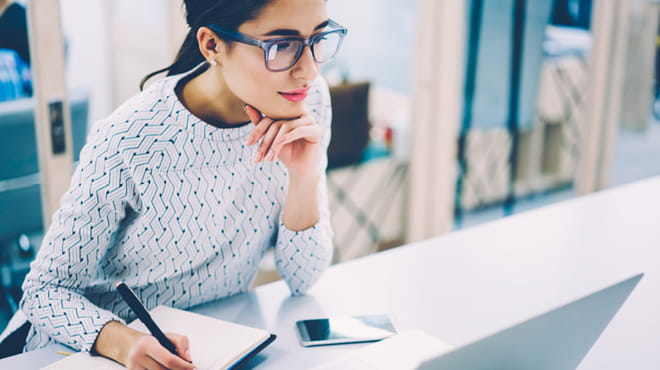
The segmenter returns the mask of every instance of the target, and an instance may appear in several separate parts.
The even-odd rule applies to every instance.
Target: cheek
[[[255,104],[255,102],[267,99],[274,94],[273,89],[275,89],[270,73],[263,65],[263,61],[256,58],[240,58],[237,56],[232,58],[228,62],[223,70],[223,76],[228,87],[238,98],[247,103]]]
[[[271,72],[265,68],[263,57],[259,58],[252,55],[243,55],[236,52],[227,62],[223,71],[223,76],[228,87],[233,93],[237,97],[243,102],[250,104],[269,117],[296,117],[303,113],[303,104],[292,104],[281,97],[278,93],[295,85],[295,81],[289,81],[291,75],[286,72]]]

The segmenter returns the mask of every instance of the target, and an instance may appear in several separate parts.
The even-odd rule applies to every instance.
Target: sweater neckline
[[[231,141],[246,138],[254,129],[250,122],[243,124],[236,125],[235,127],[219,127],[204,121],[190,112],[180,100],[176,92],[176,88],[179,82],[184,79],[197,72],[204,67],[205,61],[197,66],[186,72],[169,77],[164,90],[170,95],[172,102],[171,114],[177,123],[183,125],[187,131],[196,136],[203,137],[210,140]]]

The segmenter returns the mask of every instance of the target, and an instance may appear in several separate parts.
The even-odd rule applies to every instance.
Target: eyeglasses
[[[259,47],[263,50],[265,65],[268,70],[275,72],[285,71],[293,67],[299,60],[306,46],[310,47],[314,61],[320,64],[329,62],[334,58],[341,46],[344,38],[348,31],[346,28],[331,20],[328,20],[328,26],[333,28],[333,29],[314,35],[307,39],[296,37],[290,37],[276,38],[262,41],[237,31],[233,31],[213,24],[207,26],[221,38]]]

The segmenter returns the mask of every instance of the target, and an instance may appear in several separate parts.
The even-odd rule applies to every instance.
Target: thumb
[[[262,117],[260,112],[255,108],[248,104],[247,103],[244,107],[245,110],[253,124],[257,124],[261,121]]]
[[[185,336],[173,333],[167,333],[166,336],[172,341],[175,346],[180,357],[189,362],[193,361],[192,360],[190,353],[189,339]]]

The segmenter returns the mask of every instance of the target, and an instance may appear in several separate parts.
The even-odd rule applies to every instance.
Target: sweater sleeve
[[[311,112],[323,129],[319,170],[322,172],[318,191],[320,217],[316,224],[305,230],[299,231],[292,231],[285,226],[280,215],[279,229],[275,249],[275,261],[277,270],[287,284],[293,295],[302,295],[316,282],[323,272],[330,264],[333,252],[333,233],[331,225],[327,191],[327,184],[325,172],[327,165],[327,150],[331,136],[331,122],[332,116],[329,91],[327,85],[323,79],[319,77],[318,99],[310,106]]]
[[[89,136],[88,143],[81,152],[80,161],[73,175],[69,189],[61,199],[60,208],[56,211],[39,251],[23,284],[24,293],[20,303],[21,308],[35,328],[54,340],[83,351],[90,351],[101,328],[108,322],[114,320],[122,322],[116,315],[93,304],[84,296],[86,289],[98,275],[100,261],[105,255],[126,212],[126,207],[137,194],[129,169],[125,167],[120,148],[121,134],[114,134],[114,125],[104,124]]]

